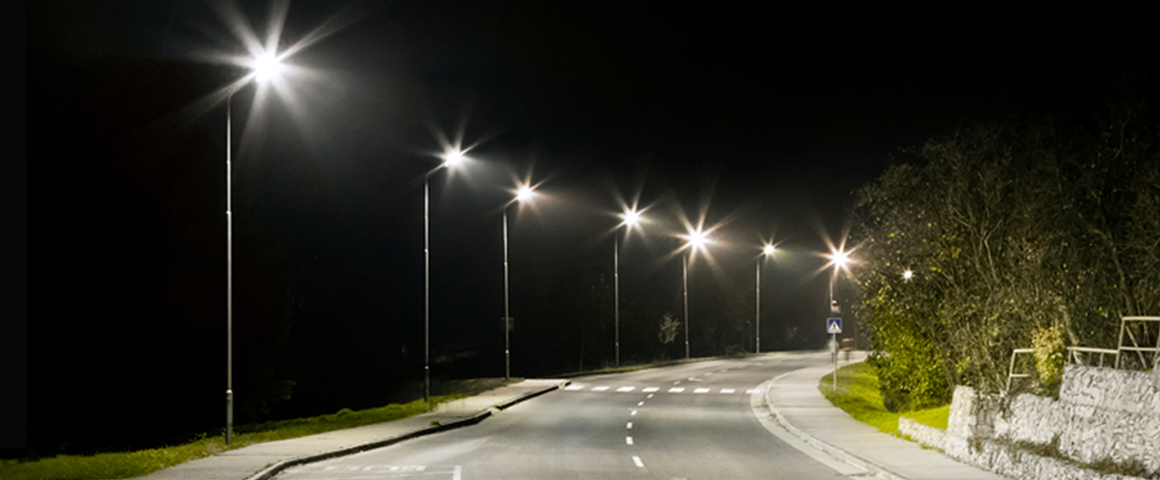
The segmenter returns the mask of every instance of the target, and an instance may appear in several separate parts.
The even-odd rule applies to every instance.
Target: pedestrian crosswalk
[[[678,387],[664,388],[652,386],[640,387],[631,385],[619,386],[592,384],[570,384],[562,390],[573,392],[596,392],[619,393],[630,393],[634,392],[647,393],[658,393],[681,394],[685,393],[694,394],[751,394],[757,392],[757,388],[712,388],[702,387],[692,388]]]

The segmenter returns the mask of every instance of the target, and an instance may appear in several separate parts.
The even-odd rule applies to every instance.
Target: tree
[[[1040,387],[1051,390],[1053,365],[1063,344],[1114,347],[1121,315],[1155,314],[1160,308],[1160,161],[1156,128],[1140,108],[1121,115],[1028,120],[965,128],[906,152],[911,156],[859,191],[852,233],[861,246],[855,274],[859,278],[860,310],[874,348],[870,361],[878,369],[883,391],[894,409],[934,404],[948,400],[950,385],[965,384],[996,392],[1006,386],[1007,362],[1014,348],[1042,346]],[[916,273],[908,279],[902,277],[905,269]]]

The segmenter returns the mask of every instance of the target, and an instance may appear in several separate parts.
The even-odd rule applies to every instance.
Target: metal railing
[[[1086,353],[1099,354],[1099,367],[1104,367],[1104,355],[1112,355],[1116,356],[1118,361],[1119,350],[1115,349],[1107,349],[1084,347],[1076,347],[1067,347],[1069,362],[1076,364],[1087,365],[1084,358]]]
[[[1118,345],[1116,349],[1107,349],[1075,346],[1067,347],[1069,363],[1085,364],[1084,357],[1088,354],[1099,355],[1099,367],[1104,367],[1104,355],[1115,355],[1114,368],[1119,369],[1124,364],[1121,360],[1129,355],[1125,353],[1134,351],[1144,369],[1151,368],[1156,371],[1160,366],[1160,316],[1132,316],[1122,318]],[[1031,378],[1031,373],[1017,373],[1015,369],[1017,355],[1034,353],[1033,349],[1024,348],[1012,350],[1007,383],[1007,392],[1011,389],[1012,380],[1016,378]],[[1141,345],[1140,340],[1150,340],[1154,334],[1156,341],[1156,346]],[[1150,333],[1149,324],[1153,322],[1157,324],[1155,333]],[[1157,387],[1160,388],[1160,372],[1155,372]],[[1129,328],[1129,324],[1139,324],[1139,328]],[[1130,341],[1130,345],[1124,344],[1125,337]],[[1145,353],[1151,353],[1150,361]],[[1137,339],[1136,332],[1140,333],[1141,337]]]
[[[1009,392],[1011,388],[1011,383],[1014,378],[1027,378],[1031,377],[1031,373],[1016,373],[1015,370],[1016,359],[1018,354],[1030,354],[1035,351],[1032,349],[1014,349],[1012,353],[1007,381],[1006,390]]]
[[[1117,350],[1120,352],[1135,352],[1141,363],[1145,368],[1156,363],[1160,358],[1160,317],[1144,316],[1134,316],[1132,317],[1123,317]],[[1128,328],[1129,323],[1136,323],[1140,324],[1140,332],[1146,341],[1149,330],[1148,325],[1152,322],[1157,322],[1156,346],[1141,346],[1135,336],[1134,329]],[[1116,368],[1120,368],[1122,354],[1117,354]],[[1152,361],[1146,359],[1144,352],[1152,352]],[[1124,344],[1125,334],[1131,342],[1131,347]]]

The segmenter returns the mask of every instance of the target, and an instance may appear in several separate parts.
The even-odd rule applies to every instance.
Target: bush
[[[1032,337],[1033,349],[1036,362],[1036,369],[1039,379],[1039,386],[1046,395],[1057,396],[1061,384],[1066,358],[1066,348],[1064,343],[1062,329],[1057,327],[1048,328],[1042,327],[1034,331]]]

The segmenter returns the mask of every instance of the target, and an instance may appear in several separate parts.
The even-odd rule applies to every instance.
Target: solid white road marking
[[[723,394],[731,394],[735,392],[735,389],[721,389],[720,393]]]
[[[575,391],[576,390],[581,390],[585,387],[581,385],[573,385],[566,387],[565,390]]]
[[[633,427],[633,422],[627,422],[626,428],[628,429],[632,429]]]
[[[592,391],[604,391],[609,389],[611,387],[605,386],[600,386],[592,388]]]
[[[670,393],[680,393],[684,391],[685,389],[686,388],[677,387],[675,388],[671,388],[667,391]]]
[[[694,390],[694,393],[700,394],[709,392],[711,390],[708,388],[698,388]]]
[[[642,462],[638,456],[632,456],[633,460],[635,464],[639,467],[643,468],[644,466]]]
[[[650,387],[642,389],[644,390],[641,391],[645,393],[655,392],[659,390],[657,387]]]
[[[616,390],[618,392],[629,392],[635,389],[635,387],[633,386],[628,386],[624,387],[621,387]]]
[[[634,445],[633,440],[631,436],[626,436],[626,444],[629,445]]]

